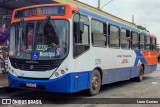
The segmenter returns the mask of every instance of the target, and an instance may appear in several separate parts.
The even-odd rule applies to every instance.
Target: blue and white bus
[[[94,95],[98,94],[102,85],[124,80],[128,80],[135,77],[138,81],[142,81],[144,74],[149,74],[156,70],[157,65],[156,36],[150,33],[114,20],[103,16],[83,8],[68,4],[45,4],[43,5],[38,5],[26,7],[14,10],[12,17],[12,24],[10,30],[9,62],[9,70],[8,74],[9,82],[9,87],[18,88],[29,88],[53,92],[68,93],[72,93],[87,89],[90,95]]]

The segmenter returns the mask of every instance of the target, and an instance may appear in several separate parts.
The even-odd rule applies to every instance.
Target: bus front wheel
[[[99,93],[101,86],[101,77],[100,73],[96,68],[94,71],[93,69],[92,75],[90,81],[89,94],[89,95],[94,96],[92,95],[97,95]]]

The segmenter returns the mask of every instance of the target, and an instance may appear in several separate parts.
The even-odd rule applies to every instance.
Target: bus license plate
[[[37,85],[32,83],[26,83],[26,86],[29,87],[35,87],[33,88],[37,87]]]

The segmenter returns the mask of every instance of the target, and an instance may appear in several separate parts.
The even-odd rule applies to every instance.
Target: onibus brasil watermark
[[[21,100],[17,99],[19,100],[15,99],[2,99],[2,103],[3,105],[7,104],[8,106],[8,104],[19,105],[25,105],[26,103],[26,105],[30,104],[37,105],[42,104],[42,101],[40,100]]]

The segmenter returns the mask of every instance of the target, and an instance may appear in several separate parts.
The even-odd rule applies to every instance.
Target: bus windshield
[[[67,55],[68,51],[68,46],[69,28],[69,24],[67,20],[56,20],[48,19],[50,20],[36,21],[26,21],[22,23],[22,22],[17,23],[13,23],[11,26],[10,32],[11,36],[10,37],[10,41],[9,56],[12,58],[26,59],[39,60],[50,60],[60,58],[60,59],[65,57]]]

